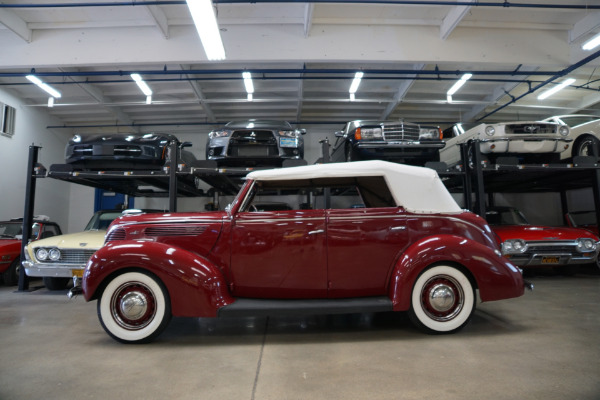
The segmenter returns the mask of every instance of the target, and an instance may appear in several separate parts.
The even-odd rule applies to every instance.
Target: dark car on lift
[[[22,240],[23,232],[23,218],[17,218],[6,221],[0,221],[0,272],[5,284],[10,286],[16,285],[18,281]],[[39,216],[34,218],[29,242],[62,234],[62,231],[57,223],[49,221],[47,217],[43,216]]]
[[[182,150],[192,144],[188,142],[181,142],[172,134],[147,133],[149,134],[104,134],[76,135],[68,142],[65,152],[65,162],[75,169],[91,170],[140,169],[162,169],[171,159],[170,144],[173,140],[177,144],[178,158],[178,164],[190,165],[197,159],[191,152]]]
[[[294,129],[288,121],[249,119],[251,120],[232,121],[220,128],[209,132],[206,148],[206,159],[216,161],[219,166],[261,166],[265,165],[272,166],[281,166],[285,160],[304,160],[304,141],[302,136],[306,134],[306,129]]]
[[[441,130],[437,127],[423,127],[418,124],[402,121],[391,121],[387,122],[381,121],[356,120],[347,122],[343,130],[335,133],[337,138],[331,154],[332,162],[378,159],[416,165],[422,165],[429,161],[439,161],[439,150],[444,147]]]

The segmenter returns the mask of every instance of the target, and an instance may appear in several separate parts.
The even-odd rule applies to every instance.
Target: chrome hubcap
[[[148,306],[147,301],[144,295],[140,292],[135,291],[128,293],[120,299],[120,303],[119,307],[122,315],[126,318],[130,320],[139,320],[147,312]]]
[[[441,322],[449,321],[456,317],[462,311],[464,303],[464,293],[461,285],[453,277],[446,275],[438,275],[432,277],[425,283],[421,292],[421,305],[423,310],[430,319]]]
[[[439,312],[443,312],[447,311],[452,308],[455,302],[455,297],[454,292],[451,287],[443,284],[438,284],[433,287],[430,292],[429,297],[430,295],[429,302],[433,309]]]

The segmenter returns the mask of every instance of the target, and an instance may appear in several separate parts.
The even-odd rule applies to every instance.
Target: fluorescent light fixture
[[[448,103],[452,103],[453,101],[453,100],[451,95],[447,95],[447,101]]]
[[[47,103],[48,108],[50,108],[54,107],[54,102],[55,98],[51,96],[51,97],[48,98],[48,105]]]
[[[356,72],[354,79],[349,89],[349,93],[352,94],[356,93],[362,78],[364,75],[364,73],[362,72]]]
[[[242,75],[244,82],[245,88],[247,93],[250,94],[254,93],[253,80],[252,82],[251,73],[249,72],[243,72]]]
[[[141,77],[138,73],[134,73],[130,75],[131,77],[136,83],[142,92],[147,96],[151,96],[153,93],[152,91],[146,83]]]
[[[26,78],[30,81],[35,84],[40,88],[55,98],[59,98],[61,97],[61,93],[47,84],[43,82],[37,77],[34,75],[27,75]]]
[[[565,80],[559,84],[548,90],[540,94],[537,98],[539,100],[543,100],[549,97],[568,86],[575,82],[575,79],[571,78]]]
[[[152,102],[152,97],[153,96],[149,95],[147,96],[146,97],[146,104],[151,104]]]
[[[253,95],[252,93],[248,93],[247,96],[247,101],[253,101]]]
[[[355,101],[355,93],[350,93],[350,100],[351,102]]]
[[[600,34],[598,34],[588,41],[583,44],[582,47],[583,50],[591,50],[600,45]]]
[[[189,9],[207,57],[210,61],[224,60],[226,57],[216,18],[211,0],[186,0]]]
[[[448,89],[447,96],[451,96],[455,94],[466,82],[468,80],[473,76],[469,73],[465,73],[449,90]]]

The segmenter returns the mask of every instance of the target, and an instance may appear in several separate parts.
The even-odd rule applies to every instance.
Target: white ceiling
[[[332,131],[340,129],[343,122],[354,119],[399,119],[445,126],[455,122],[533,120],[566,113],[588,113],[600,115],[600,49],[584,52],[580,44],[600,31],[600,0],[535,0],[506,2],[504,6],[486,6],[486,1],[364,1],[349,3],[258,2],[214,1],[227,57],[222,63],[207,61],[184,1],[144,1],[4,0],[0,6],[0,87],[24,99],[28,106],[44,108],[57,118],[57,126],[73,127],[81,133],[98,131],[139,132],[162,131],[207,133],[214,125],[234,119],[257,118],[284,119],[308,127],[312,123],[332,124]],[[63,93],[53,108],[47,109],[47,95],[24,78],[33,69],[44,80]],[[541,102],[536,95],[568,76],[577,79],[574,85]],[[153,90],[153,104],[145,105],[145,97],[129,77],[130,72],[140,72]],[[465,71],[475,75],[453,98],[453,104],[446,102],[446,92]],[[248,103],[240,73],[245,70],[253,72],[255,90],[254,101]],[[357,69],[366,72],[353,103],[349,101],[348,88]]]

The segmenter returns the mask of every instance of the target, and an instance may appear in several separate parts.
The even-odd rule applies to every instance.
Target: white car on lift
[[[460,128],[460,125],[455,125],[452,130],[445,130],[443,135],[447,145],[440,150],[440,161],[444,162],[449,166],[454,166],[461,163],[461,144],[467,144],[475,140],[479,140],[479,147],[483,157],[493,164],[498,156],[514,156],[521,161],[539,163],[551,163],[560,161],[560,154],[569,148],[572,140],[569,136],[569,126],[557,122],[539,121],[517,121],[502,123],[488,123],[480,124],[466,131]],[[469,162],[473,159],[469,152]]]
[[[599,156],[600,154],[600,115],[571,114],[572,115],[565,115],[555,116],[545,119],[544,121],[554,122],[569,126],[570,130],[568,137],[572,139],[573,143],[571,147],[571,151],[566,151],[561,154],[561,159],[565,159],[577,156],[591,156],[593,153],[593,146],[598,146]]]

